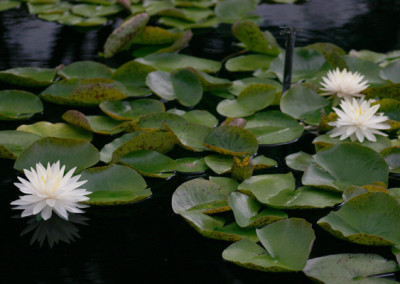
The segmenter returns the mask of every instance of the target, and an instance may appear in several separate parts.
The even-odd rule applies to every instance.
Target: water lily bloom
[[[363,142],[365,138],[370,141],[376,142],[376,135],[381,135],[386,136],[388,135],[378,130],[389,129],[390,125],[383,123],[389,119],[388,117],[381,114],[376,114],[380,106],[379,104],[370,107],[372,100],[364,100],[363,98],[359,99],[353,98],[353,100],[342,100],[340,104],[341,110],[337,108],[333,108],[338,116],[337,120],[333,122],[329,122],[328,124],[336,128],[327,133],[332,137],[340,136],[340,140],[343,140],[349,137],[353,142],[357,140]]]
[[[17,200],[10,203],[18,206],[13,209],[20,209],[24,210],[21,215],[23,217],[33,215],[40,213],[41,217],[45,220],[49,219],[52,215],[53,211],[62,218],[68,219],[68,212],[79,213],[84,212],[79,208],[84,208],[88,206],[78,203],[89,199],[86,195],[92,193],[79,187],[88,181],[79,181],[80,175],[72,177],[76,168],[73,168],[64,175],[65,165],[60,169],[60,163],[58,160],[56,163],[47,165],[47,169],[40,163],[36,163],[36,170],[32,168],[29,170],[24,169],[24,173],[28,180],[18,177],[20,183],[15,183],[21,192],[27,194],[22,196]]]
[[[364,82],[364,76],[357,72],[353,73],[344,69],[341,72],[338,67],[336,70],[330,70],[327,75],[327,77],[323,77],[321,84],[324,87],[320,89],[326,92],[321,95],[330,95],[335,98],[340,100],[341,98],[350,99],[353,97],[362,97],[365,96],[360,93],[368,87],[368,82],[365,80]]]

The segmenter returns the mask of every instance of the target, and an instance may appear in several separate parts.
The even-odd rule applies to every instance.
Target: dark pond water
[[[0,160],[0,218],[1,222],[0,249],[2,264],[0,268],[0,283],[151,283],[155,282],[174,283],[310,283],[302,273],[271,274],[247,270],[223,261],[221,254],[229,243],[204,238],[197,233],[179,216],[173,214],[170,203],[172,192],[185,180],[193,177],[177,176],[168,181],[146,179],[154,194],[152,198],[131,206],[89,208],[85,215],[73,217],[73,223],[67,223],[57,218],[35,227],[31,219],[20,219],[17,212],[10,209],[10,202],[18,197],[18,191],[13,185],[18,174],[13,169],[13,161]],[[292,25],[303,29],[298,33],[296,46],[301,46],[319,41],[328,41],[336,44],[348,51],[352,49],[368,49],[383,52],[400,48],[400,5],[397,1],[339,0],[311,0],[301,5],[262,4],[257,12],[264,19],[262,27],[273,32],[280,44],[284,46],[284,38],[279,34],[281,25]],[[80,60],[101,60],[97,56],[107,36],[121,20],[116,20],[107,26],[97,30],[82,32],[72,28],[38,20],[22,9],[0,13],[0,70],[24,66],[52,67]],[[197,30],[191,44],[184,52],[198,56],[220,59],[238,50],[233,46],[229,25],[221,25],[215,30]],[[366,252],[379,254],[387,258],[394,259],[388,248],[372,248],[340,241],[314,226],[317,237],[311,255],[313,257],[336,253]],[[260,149],[260,153],[279,160],[279,167],[268,172],[276,173],[289,171],[282,159],[288,154],[302,150],[313,152],[310,148],[311,135],[305,135],[298,143]],[[42,120],[57,122],[64,108],[46,103],[44,115],[35,116],[29,123]],[[323,209],[309,212],[289,212],[293,216],[302,217],[312,222],[327,214]],[[118,67],[126,58],[122,56],[105,62],[109,65]],[[1,129],[15,129],[18,124],[1,122]],[[95,137],[94,143],[97,147],[109,141],[104,138]],[[45,236],[51,240],[60,242],[50,249]],[[174,156],[183,155],[182,151],[175,151]]]

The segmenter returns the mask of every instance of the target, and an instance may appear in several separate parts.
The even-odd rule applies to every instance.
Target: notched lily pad
[[[204,159],[200,157],[185,157],[187,158],[182,158],[176,159],[177,167],[177,171],[181,173],[194,174],[204,173],[208,168],[204,161]]]
[[[35,113],[43,112],[43,105],[39,98],[34,94],[29,92],[18,90],[4,90],[0,92],[0,120],[19,120],[26,119],[32,117]]]
[[[41,137],[35,134],[30,133],[21,131],[9,130],[2,130],[0,133],[0,158],[7,159],[16,159],[22,152],[36,141],[40,139]]]
[[[84,186],[88,191],[93,192],[88,196],[90,199],[84,203],[91,205],[115,205],[132,203],[140,201],[147,198],[152,194],[145,181],[140,174],[139,174],[134,170],[128,167],[119,165],[109,165],[109,166],[89,168],[81,173],[81,180],[87,180]]]
[[[183,121],[171,121],[164,123],[164,127],[171,133],[175,136],[179,144],[184,148],[193,151],[200,152],[208,149],[202,144],[205,138],[211,130],[209,127],[202,125],[190,123]]]
[[[312,159],[312,155],[309,154],[301,151],[287,156],[285,158],[286,164],[291,168],[295,170],[301,171],[305,171]]]
[[[107,66],[101,63],[92,61],[79,61],[71,64],[58,71],[58,75],[59,75],[65,79],[70,79],[74,78],[79,79],[84,78],[88,79],[93,78],[100,78],[111,79],[112,75],[112,70]]]
[[[136,99],[138,100],[124,101],[108,101],[102,102],[99,106],[102,111],[109,116],[114,119],[119,120],[133,120],[143,115],[154,113],[160,113],[165,111],[165,105],[161,101],[152,99]]]
[[[56,74],[56,69],[41,68],[35,67],[20,67],[18,68],[14,68],[2,71],[0,71],[0,81],[5,82],[8,84],[25,87],[44,87],[50,85],[53,81]]]
[[[174,93],[180,104],[184,106],[194,106],[199,103],[202,98],[203,92],[202,84],[196,74],[188,70],[183,69],[173,73],[171,79],[173,89]]]

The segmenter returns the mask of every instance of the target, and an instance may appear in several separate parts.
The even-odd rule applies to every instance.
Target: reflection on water
[[[90,219],[80,214],[69,214],[69,220],[64,219],[55,214],[48,220],[38,219],[36,215],[32,217],[27,221],[25,229],[21,232],[21,236],[26,235],[32,232],[32,236],[30,241],[30,245],[35,244],[33,243],[38,242],[41,247],[46,239],[51,249],[54,245],[59,243],[60,241],[69,244],[80,238],[79,231],[79,227],[74,224],[84,225],[88,225],[87,221]]]

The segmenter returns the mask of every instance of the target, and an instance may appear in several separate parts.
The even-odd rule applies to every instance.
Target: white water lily
[[[364,82],[364,76],[357,72],[353,73],[344,69],[341,72],[338,67],[336,70],[330,70],[327,75],[327,77],[323,77],[321,84],[324,87],[320,89],[326,92],[321,95],[330,95],[338,99],[344,98],[346,99],[350,99],[353,97],[362,97],[365,96],[360,93],[368,87],[368,82],[365,80]]]
[[[357,140],[363,142],[365,138],[370,141],[376,142],[376,135],[381,135],[386,136],[388,135],[378,130],[389,129],[390,125],[383,123],[389,119],[388,117],[381,114],[376,114],[380,106],[379,104],[370,107],[372,100],[357,99],[353,97],[353,100],[342,100],[340,104],[341,110],[337,108],[333,108],[338,116],[337,120],[333,122],[329,122],[328,124],[336,128],[327,133],[332,137],[340,136],[340,140],[343,140],[349,137],[353,142]]]
[[[27,194],[19,197],[21,198],[10,203],[18,206],[13,209],[20,209],[24,210],[21,215],[23,217],[33,215],[40,213],[42,218],[47,221],[52,215],[53,211],[62,218],[68,219],[68,212],[79,213],[84,212],[79,208],[84,208],[88,206],[78,203],[89,199],[86,195],[92,193],[84,189],[78,188],[88,181],[79,181],[80,175],[72,177],[76,168],[73,168],[64,175],[65,165],[60,169],[60,163],[58,160],[56,163],[47,165],[47,169],[40,163],[36,163],[36,170],[32,168],[29,170],[23,169],[28,180],[18,177],[20,183],[15,183],[21,192]]]

